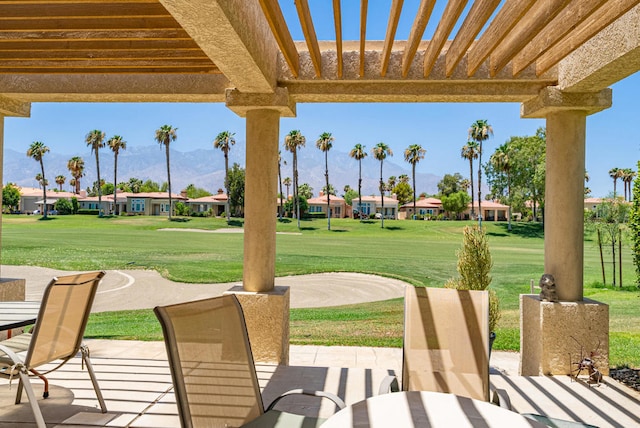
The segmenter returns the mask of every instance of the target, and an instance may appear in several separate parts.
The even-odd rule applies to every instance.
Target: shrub
[[[77,214],[82,215],[99,215],[99,210],[97,209],[78,209]]]
[[[61,198],[56,201],[54,205],[54,209],[61,215],[68,215],[72,213],[73,209],[72,203],[67,199],[63,198]]]

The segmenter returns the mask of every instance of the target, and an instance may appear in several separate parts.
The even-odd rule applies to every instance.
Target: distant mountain
[[[174,192],[178,192],[189,184],[209,190],[213,193],[224,186],[224,158],[221,151],[212,149],[200,149],[188,152],[170,151],[172,186]],[[133,147],[121,152],[118,158],[118,181],[126,181],[132,176],[144,181],[149,179],[161,183],[166,181],[166,162],[164,148],[157,146]],[[39,164],[21,152],[5,148],[3,183],[12,182],[22,186],[38,187],[35,177],[40,171]],[[348,184],[357,191],[358,177],[358,162],[348,156],[348,152],[341,152],[334,149],[329,152],[329,173],[330,181],[339,194],[343,193],[344,186]],[[308,183],[317,195],[324,185],[324,155],[315,148],[305,147],[299,151],[298,158],[300,183]],[[51,152],[44,157],[45,173],[51,187],[55,186],[55,176],[64,175],[68,179],[63,189],[70,190],[69,181],[71,177],[66,166],[72,155],[62,155]],[[378,193],[379,170],[381,164],[372,157],[368,155],[362,162],[363,194],[368,195]],[[442,178],[433,174],[416,173],[417,192],[437,193],[437,184]],[[88,151],[79,155],[85,160],[85,176],[81,180],[81,186],[84,190],[97,179],[94,155]],[[113,180],[114,157],[110,150],[105,149],[100,152],[100,166],[102,178],[109,182]],[[406,164],[401,165],[389,158],[384,161],[383,172],[385,179],[403,174],[411,175],[410,165]],[[245,144],[236,144],[230,152],[230,166],[235,162],[245,166]],[[283,151],[282,177],[292,177],[291,154]]]

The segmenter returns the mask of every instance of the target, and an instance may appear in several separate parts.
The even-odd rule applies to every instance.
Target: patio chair
[[[235,295],[225,295],[220,297],[155,308],[154,311],[162,326],[181,424],[182,428],[215,427],[319,427],[324,420],[273,410],[274,405],[282,398],[294,394],[302,394],[331,399],[340,409],[345,407],[344,401],[332,394],[318,391],[296,390],[285,392],[264,409],[243,313],[240,305]]]
[[[406,391],[418,391],[423,390],[450,393],[474,399],[492,402],[506,408],[510,408],[509,398],[504,390],[494,390],[490,395],[489,370],[489,296],[487,291],[478,291],[432,288],[407,287],[405,294],[405,309],[402,389]]]
[[[44,375],[59,368],[80,352],[83,362],[86,366],[103,413],[107,410],[89,358],[89,349],[81,342],[98,285],[105,272],[91,272],[58,277],[52,279],[45,289],[35,326],[31,333],[24,333],[0,342],[0,376],[11,378],[17,375],[19,379],[15,403],[20,404],[23,387],[26,393],[38,427],[46,428],[45,423],[32,386],[29,379],[31,374],[39,377],[45,382],[43,398],[48,398],[48,382]],[[54,368],[42,373],[36,370],[39,366],[61,360]]]

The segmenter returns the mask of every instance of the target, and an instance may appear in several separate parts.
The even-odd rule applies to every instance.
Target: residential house
[[[351,207],[347,205],[345,200],[342,198],[334,195],[330,195],[329,200],[330,218],[345,218],[351,216]],[[320,192],[318,197],[307,199],[308,207],[308,213],[313,214],[324,213],[326,217],[327,209],[327,196],[322,192]]]
[[[17,210],[23,213],[30,214],[37,210],[43,213],[45,202],[43,199],[43,191],[41,188],[25,187],[19,187],[20,197],[20,201]],[[47,211],[53,210],[54,206],[58,199],[64,198],[69,199],[74,196],[79,197],[79,195],[76,195],[70,192],[62,192],[49,188],[47,191],[47,196],[46,207]]]
[[[493,201],[488,201],[484,200],[481,205],[483,214],[481,218],[485,221],[509,221],[509,206]],[[467,210],[462,214],[464,219],[470,219],[471,203],[470,203]],[[474,201],[473,204],[475,214],[477,215],[479,211],[477,201]]]
[[[411,219],[415,214],[422,216],[434,217],[444,212],[442,208],[442,203],[440,199],[429,197],[420,197],[420,199],[416,201],[415,206],[416,211],[414,214],[414,205],[412,201],[402,206],[398,209],[398,219]]]
[[[130,215],[154,215],[169,216],[169,197],[168,192],[148,192],[146,193],[135,193],[127,194],[126,199],[126,212]],[[188,198],[182,195],[172,194],[172,203],[181,202],[187,202]]]
[[[222,190],[218,190],[217,194],[188,200],[188,204],[191,212],[200,214],[201,213],[210,213],[214,216],[220,216],[224,214],[227,200],[227,195]],[[183,191],[182,196],[186,197],[186,193]]]
[[[116,200],[117,206],[114,205],[114,194],[101,195],[103,214],[113,214],[117,215],[127,212],[127,197],[135,195],[134,193],[118,191]],[[99,210],[99,198],[96,196],[86,196],[82,197],[78,197],[79,207],[80,209]]]
[[[394,195],[384,197],[384,214],[382,211],[382,200],[380,196],[361,196],[362,206],[358,197],[352,200],[352,207],[362,213],[368,215],[378,213],[385,216],[385,218],[396,219],[398,218],[398,201]]]

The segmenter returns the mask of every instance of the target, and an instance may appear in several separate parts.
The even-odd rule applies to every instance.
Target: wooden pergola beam
[[[425,52],[423,68],[424,68],[424,78],[429,76],[444,46],[458,19],[462,13],[467,3],[467,0],[450,0],[447,4],[432,39],[429,44]]]
[[[605,7],[600,8],[584,21],[568,35],[554,46],[541,55],[536,63],[536,74],[540,76],[594,36],[638,4],[638,0],[608,0]]]
[[[607,0],[584,0],[581,2],[573,2],[562,11],[517,54],[513,60],[513,74],[517,75],[531,64],[545,52],[552,47],[574,28],[590,16],[601,7],[607,3]]]
[[[528,43],[559,13],[572,1],[570,0],[538,0],[531,8],[529,12],[498,46],[490,57],[490,73],[492,77],[505,67],[508,62]]]
[[[482,64],[491,54],[498,45],[506,36],[518,23],[530,8],[534,4],[536,0],[507,0],[494,19],[475,45],[468,51],[468,68],[467,73],[469,77],[475,74],[475,73]]]
[[[311,59],[315,69],[316,77],[321,77],[322,73],[321,55],[318,42],[310,12],[308,0],[296,0],[295,3],[302,29],[310,54]]]
[[[451,76],[454,70],[473,42],[475,38],[491,16],[494,11],[500,3],[500,0],[476,0],[446,54],[445,60],[446,66],[445,72],[447,77]]]
[[[388,67],[397,28],[404,0],[393,0],[391,7],[387,29],[382,53],[381,76],[385,77]]]
[[[366,40],[367,12],[368,8],[368,0],[361,0],[360,19],[360,52],[359,57],[360,61],[359,68],[359,76],[362,78],[365,74],[365,62]]]
[[[299,77],[299,55],[294,42],[284,18],[282,11],[277,0],[260,0],[260,4],[274,36],[291,72],[295,77]]]
[[[336,39],[336,45],[337,65],[338,71],[337,69],[338,78],[342,78],[343,70],[343,62],[342,39],[341,9],[340,0],[333,0],[334,20]]]
[[[402,63],[402,76],[406,77],[408,73],[427,25],[431,16],[435,4],[435,0],[421,0],[417,14],[411,29],[409,37],[403,54]]]

